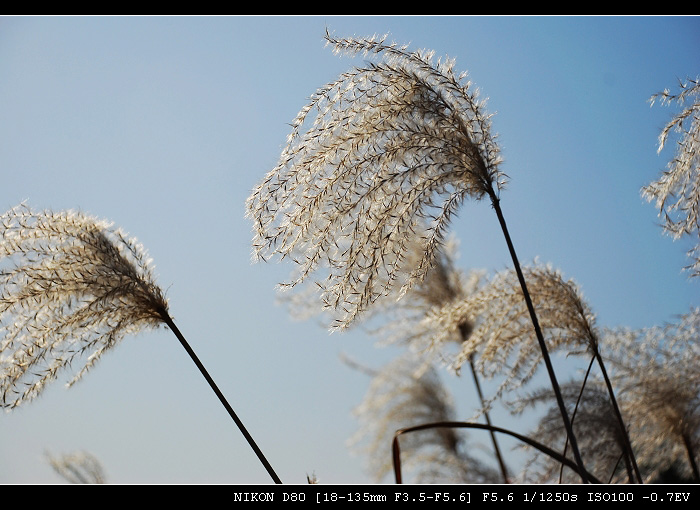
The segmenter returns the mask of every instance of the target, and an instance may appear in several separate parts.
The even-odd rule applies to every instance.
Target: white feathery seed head
[[[106,351],[113,347],[127,334],[134,333],[145,327],[158,327],[167,311],[167,302],[161,290],[154,282],[151,265],[142,246],[109,223],[77,212],[33,211],[23,203],[0,216],[0,405],[10,409],[38,395],[61,371],[69,371],[80,359],[83,364],[70,381],[69,385],[80,379]]]
[[[500,157],[489,119],[477,93],[463,75],[454,74],[452,60],[434,61],[430,52],[409,52],[405,47],[386,43],[383,38],[340,39],[327,34],[327,42],[337,53],[362,54],[370,61],[345,73],[316,92],[294,120],[287,143],[278,163],[254,190],[246,202],[246,211],[254,226],[253,250],[256,261],[276,255],[294,260],[298,272],[286,285],[294,286],[314,274],[326,307],[340,312],[336,327],[346,327],[378,298],[391,292],[397,284],[403,292],[423,277],[431,266],[452,216],[465,198],[495,197],[507,180],[499,169]],[[408,243],[420,242],[421,259],[410,265],[405,259]]]
[[[451,397],[442,384],[437,372],[431,367],[426,367],[425,362],[408,352],[392,361],[375,373],[363,402],[354,410],[360,422],[360,428],[352,440],[356,449],[368,454],[370,472],[378,482],[391,470],[391,455],[376,454],[383,451],[389,453],[394,435],[398,429],[434,422],[454,421],[455,410]],[[492,483],[498,479],[497,474],[470,454],[471,449],[466,447],[465,441],[466,435],[453,428],[441,427],[401,436],[402,470],[413,470],[419,483]]]
[[[106,483],[106,478],[101,463],[92,454],[83,451],[73,452],[73,453],[56,456],[47,453],[46,456],[49,463],[57,474],[69,482],[75,484],[102,484]]]
[[[449,330],[468,320],[473,326],[471,333],[461,345],[461,350],[454,360],[454,367],[458,368],[477,354],[475,366],[485,377],[504,376],[500,390],[518,387],[530,380],[541,364],[542,355],[516,272],[510,268],[497,274],[474,294],[461,301],[456,301],[432,318],[442,328]],[[565,279],[561,272],[549,266],[536,263],[530,266],[524,266],[522,270],[549,352],[564,348],[569,355],[578,352],[592,352],[597,349],[598,335],[595,326],[595,317],[574,281]]]
[[[698,463],[697,453],[700,449],[700,346],[700,308],[694,308],[679,318],[677,322],[661,326],[637,330],[621,329],[608,332],[605,344],[614,382],[619,391],[621,406],[630,429],[630,435],[640,466],[645,466],[647,477],[653,477],[672,466],[680,467],[682,475],[692,476],[687,459],[690,444]]]
[[[675,131],[681,135],[674,156],[669,162],[666,169],[657,180],[642,188],[642,196],[650,202],[654,201],[663,219],[663,227],[665,232],[676,240],[687,234],[693,236],[695,244],[688,254],[692,261],[686,268],[692,276],[700,276],[700,78],[679,83],[680,92],[672,95],[668,89],[650,98],[652,106],[658,99],[663,105],[677,104],[684,107],[663,129],[659,137],[659,153],[664,147],[670,134]]]

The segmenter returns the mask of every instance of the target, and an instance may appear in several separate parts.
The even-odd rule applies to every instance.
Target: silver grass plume
[[[454,367],[458,369],[474,355],[478,354],[477,366],[480,372],[488,377],[503,376],[500,392],[519,388],[528,382],[536,372],[542,359],[542,354],[537,343],[523,296],[523,292],[514,270],[505,270],[497,274],[474,294],[463,300],[456,301],[430,318],[441,326],[434,329],[452,330],[465,321],[473,323],[473,330],[453,360]],[[548,265],[536,263],[522,269],[549,351],[563,349],[569,354],[592,352],[597,340],[595,333],[595,317],[573,281],[565,279],[561,272]]]
[[[345,73],[316,92],[296,118],[279,162],[253,191],[246,204],[247,214],[254,222],[254,257],[261,260],[275,254],[295,261],[299,273],[285,285],[294,286],[315,273],[327,272],[327,277],[317,277],[325,307],[342,311],[336,327],[346,327],[381,295],[388,294],[401,274],[411,275],[401,286],[404,291],[426,274],[434,259],[451,216],[466,197],[477,199],[496,195],[506,180],[499,168],[499,149],[491,133],[490,118],[470,83],[454,72],[452,59],[433,62],[432,52],[409,52],[406,47],[386,43],[383,38],[339,39],[327,34],[326,39],[336,53],[361,54],[375,60]],[[430,225],[426,235],[420,239],[422,256],[415,264],[407,264],[405,258],[406,245],[414,240],[420,221]]]
[[[69,370],[80,361],[83,365],[67,383],[73,385],[110,349],[117,345],[125,335],[161,325],[163,314],[167,314],[168,304],[153,278],[151,264],[142,246],[109,223],[77,212],[32,212],[24,203],[0,216],[0,391],[2,406],[12,408],[38,395],[60,372]]]
[[[376,372],[362,404],[355,411],[362,425],[353,440],[358,444],[363,445],[370,462],[369,469],[378,482],[391,471],[391,455],[381,455],[382,451],[390,452],[390,446],[395,433],[400,428],[427,423],[451,421],[454,415],[453,404],[434,369],[426,367],[424,361],[407,352]],[[403,442],[405,465],[415,470],[416,483],[496,483],[500,481],[498,474],[470,455],[465,447],[464,440],[454,429],[445,427],[424,431],[419,434],[407,435]]]
[[[671,467],[678,466],[682,468],[681,474],[694,479],[695,483],[700,482],[700,395],[700,342],[700,307],[680,317],[676,323],[637,330],[623,329],[609,332],[610,341],[605,343],[609,350],[605,355],[611,364],[611,370],[622,397],[623,410],[627,416],[634,446],[638,453],[639,464],[644,467],[646,479],[652,479]]]
[[[700,275],[700,78],[679,83],[681,92],[673,94],[667,89],[649,99],[652,105],[658,100],[664,105],[677,104],[684,107],[663,129],[659,137],[659,152],[664,148],[671,132],[676,131],[681,134],[674,157],[669,161],[667,168],[657,180],[642,188],[642,195],[649,201],[655,201],[659,214],[664,216],[663,230],[675,239],[688,235],[693,236],[695,244],[688,254],[692,261],[687,268],[691,277]]]
[[[62,371],[71,369],[73,364],[84,359],[84,364],[68,383],[73,385],[110,349],[116,346],[125,335],[164,325],[174,333],[275,482],[281,483],[271,466],[169,315],[167,301],[154,280],[150,261],[141,245],[108,222],[77,212],[34,211],[22,204],[0,216],[0,402],[3,407],[14,408],[24,401],[34,398]]]
[[[56,473],[69,482],[75,484],[102,484],[106,483],[106,478],[101,464],[94,456],[87,452],[75,452],[58,456],[54,456],[48,453],[46,455],[49,463]]]
[[[415,352],[429,353],[437,352],[444,362],[449,358],[448,351],[461,343],[472,329],[471,318],[466,318],[462,323],[449,330],[439,328],[429,319],[443,309],[465,300],[476,294],[483,283],[485,272],[476,270],[465,273],[455,266],[458,244],[455,238],[448,238],[437,251],[432,265],[421,280],[412,284],[409,290],[399,298],[395,293],[380,300],[368,315],[372,316],[382,313],[387,323],[373,332],[382,339],[384,343],[405,345]],[[422,254],[418,243],[413,243],[407,248],[406,261],[418,261]]]
[[[531,316],[523,296],[523,289],[516,271],[508,270],[498,274],[477,292],[465,299],[448,305],[428,319],[435,323],[436,331],[451,331],[468,321],[473,326],[470,334],[461,345],[461,350],[452,362],[456,370],[469,361],[471,370],[489,377],[503,377],[495,397],[525,385],[535,374],[544,356],[531,325]],[[607,387],[615,417],[619,421],[621,429],[626,430],[599,347],[600,335],[595,322],[595,316],[576,283],[551,266],[536,263],[529,267],[523,267],[521,272],[527,283],[532,304],[537,314],[540,331],[549,351],[563,350],[569,355],[588,353],[598,364]],[[641,479],[630,442],[627,438],[627,451],[637,479]]]

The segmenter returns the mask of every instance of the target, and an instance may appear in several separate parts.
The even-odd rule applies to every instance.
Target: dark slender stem
[[[528,310],[532,321],[543,358],[562,417],[567,433],[573,454],[579,469],[578,471],[582,479],[583,483],[588,483],[587,476],[581,457],[576,439],[573,430],[549,355],[543,335],[531,299],[515,250],[506,225],[505,219],[501,210],[498,197],[493,192],[490,197],[494,209],[496,213],[508,246],[509,251],[521,286]]]
[[[475,386],[480,402],[480,404],[483,410],[486,423],[491,426],[490,416],[488,410],[485,410],[483,394],[475,365],[474,366],[473,356],[469,356],[469,362]],[[490,431],[491,438],[495,454],[505,483],[509,483],[508,471],[505,462],[503,458],[494,432]],[[461,334],[464,339],[468,336],[465,332],[465,328],[460,327]]]
[[[637,469],[636,461],[635,461],[624,424],[618,410],[616,417],[622,438],[622,444],[620,445],[622,452],[620,459],[624,461],[628,477],[630,483],[642,483],[641,477]],[[575,421],[577,412],[584,393],[587,382],[594,363],[602,364],[602,360],[598,355],[594,354],[586,371],[571,418],[572,426]],[[615,404],[615,398],[610,384],[608,384],[608,390],[611,401]],[[614,474],[620,461],[619,459],[611,474],[611,479]],[[603,366],[601,366],[604,378],[608,381],[606,372]],[[565,446],[565,452],[568,445],[568,440]],[[592,350],[598,350],[593,345]]]
[[[444,421],[446,422],[434,422],[406,428],[398,430],[395,434],[392,444],[392,451],[396,483],[401,485],[402,481],[400,455],[399,436],[407,433],[434,428],[468,428],[488,430],[509,435],[539,450],[545,454],[566,465],[581,475],[581,477],[594,483],[600,484],[601,482],[592,475],[584,471],[581,473],[581,467],[564,456],[542,444],[532,439],[506,429],[485,424],[477,423]]]
[[[571,419],[572,421],[572,426],[576,418],[576,414],[578,410],[579,405],[581,401],[586,384],[595,360],[596,359],[592,358],[586,371],[577,400],[576,404],[572,413]],[[568,447],[568,437],[564,447],[564,456]],[[561,466],[560,473],[560,484],[562,479],[563,473],[563,466]]]
[[[607,482],[609,484],[611,484],[614,477],[616,471],[620,463],[625,457],[625,453],[623,452],[622,452],[611,472],[610,476]]]
[[[700,483],[700,471],[697,464],[695,460],[694,450],[690,439],[687,434],[684,433],[682,436],[683,441],[687,451],[690,465],[692,470],[694,479],[695,479],[696,483]]]
[[[161,317],[170,329],[171,329],[196,365],[234,421],[264,466],[275,483],[280,484],[282,483],[265,457],[249,433],[211,377],[167,312],[163,310]]]
[[[494,430],[489,431],[497,460],[503,477],[504,483],[509,484],[509,480],[508,471],[500,450]],[[482,406],[483,408],[484,401],[483,394],[481,390],[480,383],[471,356],[470,358],[470,364],[476,389]],[[486,423],[490,426],[492,425],[488,411],[484,409],[484,415]]]
[[[594,354],[606,384],[611,402],[619,424],[627,455],[634,471],[638,483],[643,483],[643,479],[639,470],[633,450],[627,429],[624,423],[614,392],[601,356],[598,350],[597,345],[593,345]]]

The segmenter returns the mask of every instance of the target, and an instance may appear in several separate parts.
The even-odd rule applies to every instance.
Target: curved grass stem
[[[491,432],[503,433],[511,436],[526,444],[535,448],[548,455],[579,473],[581,477],[589,482],[598,484],[602,483],[592,475],[581,469],[577,464],[564,456],[542,444],[532,439],[506,429],[486,424],[466,422],[458,422],[447,421],[443,422],[436,422],[400,429],[395,433],[392,443],[392,453],[396,483],[401,485],[402,481],[400,454],[399,436],[407,433],[434,428],[467,428],[487,430]]]
[[[622,437],[627,458],[630,464],[638,483],[643,483],[643,479],[638,466],[631,443],[628,432],[626,427],[613,390],[611,381],[610,380],[602,358],[597,347],[594,347],[594,355],[603,376],[611,401],[616,418],[619,424]]]
[[[487,424],[491,426],[490,414],[487,409],[484,408],[485,401],[472,355],[469,358],[469,362],[475,386],[484,414],[484,418]],[[490,435],[494,450],[494,452],[505,484],[510,483],[509,479],[508,470],[504,460],[497,440],[494,432],[490,430]]]

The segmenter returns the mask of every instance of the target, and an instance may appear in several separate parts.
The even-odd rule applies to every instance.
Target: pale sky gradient
[[[357,428],[352,413],[367,388],[367,378],[340,363],[341,352],[378,368],[392,353],[374,346],[374,339],[361,331],[332,335],[314,322],[295,322],[276,301],[275,286],[293,269],[285,263],[251,264],[251,226],[244,216],[244,202],[254,185],[274,166],[294,116],[315,90],[360,61],[333,55],[322,39],[326,29],[341,37],[390,33],[389,39],[453,57],[489,101],[510,181],[502,196],[502,206],[521,260],[550,262],[579,283],[603,327],[659,325],[700,304],[700,284],[681,272],[688,246],[662,235],[654,207],[641,199],[639,189],[659,175],[672,155],[669,148],[657,156],[657,136],[673,111],[646,102],[652,94],[700,74],[700,19],[696,17],[382,17],[295,16],[281,17],[0,17],[0,207],[4,211],[25,200],[34,208],[77,209],[114,222],[142,242],[154,260],[159,283],[166,291],[177,323],[284,483],[305,483],[307,474],[315,473],[322,483],[365,483],[364,459],[353,455],[345,443]],[[113,483],[270,483],[270,479],[172,333],[164,329],[128,337],[76,386],[66,391],[63,376],[35,401],[0,418],[0,483],[61,483],[42,455],[87,450],[98,458]],[[460,268],[498,271],[511,265],[496,219],[487,203],[465,202],[451,227],[461,242]],[[466,418],[473,392],[467,377],[457,387]]]

